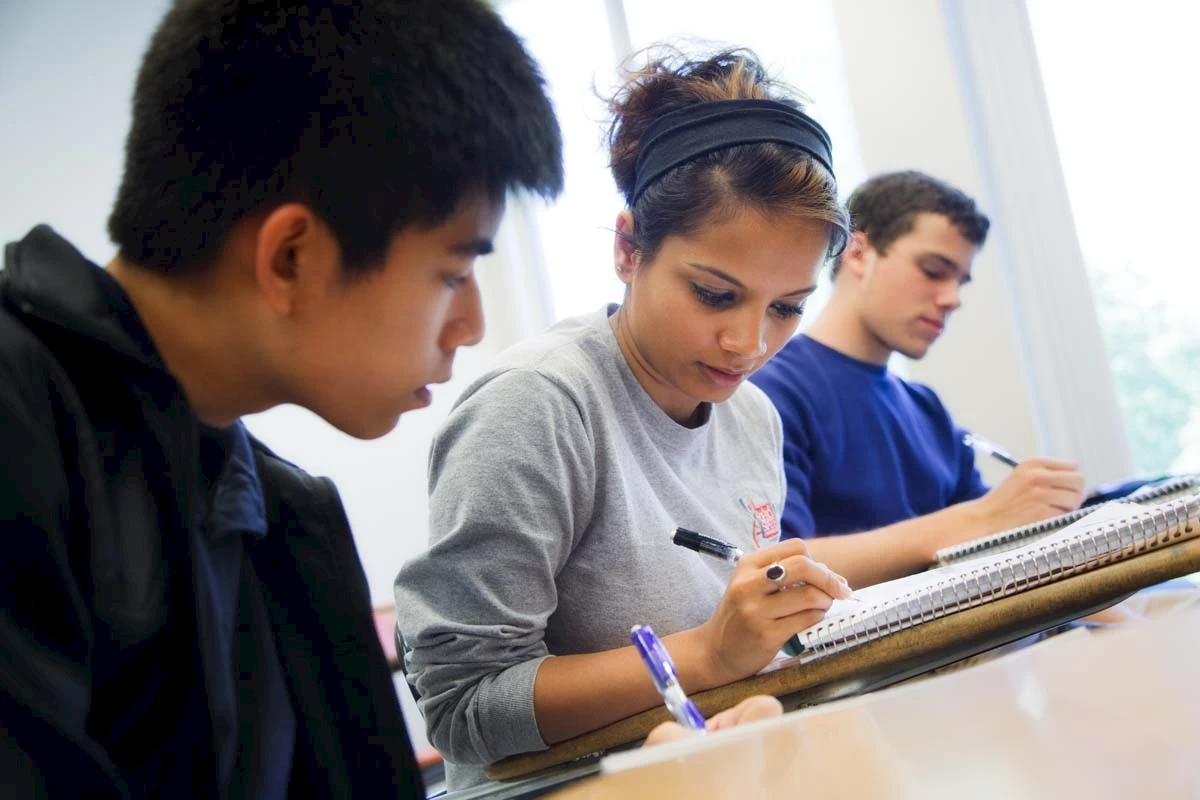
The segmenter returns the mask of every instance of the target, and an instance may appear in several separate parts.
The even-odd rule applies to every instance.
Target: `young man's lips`
[[[432,393],[428,387],[422,387],[415,391],[414,395],[423,406],[428,406],[432,401]]]
[[[944,323],[937,320],[922,317],[919,321],[923,323],[932,330],[939,333],[944,329]]]

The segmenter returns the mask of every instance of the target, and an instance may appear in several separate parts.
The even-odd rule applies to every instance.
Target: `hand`
[[[850,589],[846,580],[806,555],[807,549],[803,540],[793,539],[748,554],[742,557],[713,616],[705,623],[691,632],[699,638],[698,650],[707,660],[704,672],[707,686],[722,685],[752,674],[768,664],[790,636],[820,621],[834,599],[850,597]],[[774,564],[784,567],[785,575],[778,583],[767,578],[767,568]]]
[[[984,535],[1028,524],[1078,509],[1083,502],[1085,481],[1076,464],[1045,458],[1033,458],[1021,462],[1006,479],[981,498],[972,502],[982,530],[972,532],[971,536]]]
[[[736,706],[716,714],[706,722],[706,730],[713,732],[765,719],[781,716],[783,712],[782,704],[774,697],[763,695],[757,695],[744,700]],[[644,746],[652,746],[690,736],[692,732],[673,721],[661,724],[652,730],[644,742]]]

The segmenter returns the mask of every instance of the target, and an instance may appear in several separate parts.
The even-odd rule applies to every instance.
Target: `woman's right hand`
[[[701,651],[708,655],[708,685],[723,685],[757,672],[772,660],[789,637],[820,621],[835,598],[848,598],[851,592],[847,581],[824,565],[809,558],[803,539],[792,539],[747,554],[741,558],[718,607],[710,619],[694,631],[700,642]],[[768,578],[768,567],[781,566],[785,573],[781,580]]]

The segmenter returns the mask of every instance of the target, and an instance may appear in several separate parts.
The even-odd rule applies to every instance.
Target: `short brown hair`
[[[989,218],[979,211],[974,200],[959,189],[924,173],[912,170],[882,174],[871,178],[854,190],[847,203],[852,231],[863,233],[872,247],[882,255],[893,242],[911,231],[918,214],[929,212],[945,216],[966,240],[979,247],[984,243],[990,226]],[[839,255],[833,265],[832,272],[836,276],[841,260]]]

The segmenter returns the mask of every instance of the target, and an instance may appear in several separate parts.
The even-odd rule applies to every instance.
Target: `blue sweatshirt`
[[[963,430],[957,427],[934,392],[926,386],[902,380],[884,367],[856,360],[801,334],[793,339],[751,379],[771,398],[782,418],[787,495],[781,524],[783,538],[808,538],[870,530],[943,509],[950,505],[979,497],[987,491],[975,466],[973,451],[962,443]]]

